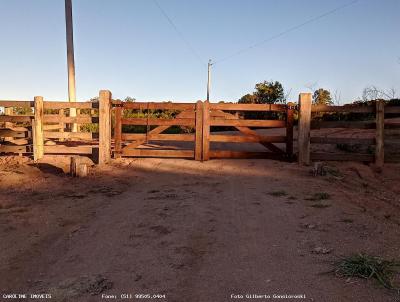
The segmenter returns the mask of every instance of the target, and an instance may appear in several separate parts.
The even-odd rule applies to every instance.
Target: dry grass
[[[336,262],[334,271],[337,276],[344,277],[356,277],[366,279],[375,279],[383,286],[389,289],[394,289],[399,290],[399,287],[393,284],[393,278],[395,274],[399,272],[400,265],[400,261],[392,260],[386,260],[379,257],[373,256],[368,255],[360,253],[345,257]]]

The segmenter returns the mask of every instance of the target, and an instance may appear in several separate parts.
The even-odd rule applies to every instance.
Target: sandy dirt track
[[[269,160],[212,160],[204,163],[177,159],[121,159],[103,168],[94,168],[86,179],[71,178],[62,173],[65,163],[52,159],[38,165],[28,162],[15,164],[11,159],[0,164],[0,293],[51,293],[54,301],[101,301],[101,294],[142,293],[165,294],[167,298],[158,301],[231,301],[231,294],[305,294],[307,298],[301,301],[393,301],[398,297],[396,293],[379,287],[376,282],[354,279],[342,279],[328,273],[337,257],[360,251],[392,258],[400,256],[400,232],[399,197],[400,165],[388,165],[382,173],[377,173],[367,165],[351,163],[336,164],[337,174],[314,178],[307,167],[300,167],[296,164]],[[311,200],[315,193],[328,193],[330,198],[321,202],[325,207],[315,207],[316,200]]]

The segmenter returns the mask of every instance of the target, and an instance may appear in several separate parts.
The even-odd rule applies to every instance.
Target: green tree
[[[313,95],[313,104],[316,105],[332,105],[333,103],[330,91],[327,90],[322,88],[320,88],[316,90]]]
[[[239,99],[238,103],[243,104],[253,104],[257,103],[257,97],[253,94],[247,94],[245,95]]]
[[[284,103],[285,101],[284,89],[281,83],[277,81],[264,81],[264,82],[256,84],[255,88],[256,90],[254,94],[255,95],[257,99],[257,103],[262,104],[267,104]]]

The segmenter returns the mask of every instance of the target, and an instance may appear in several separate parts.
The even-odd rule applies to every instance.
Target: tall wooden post
[[[114,153],[114,158],[119,158],[121,157],[122,147],[122,123],[121,119],[122,119],[123,104],[121,103],[116,105],[116,107],[114,107],[115,117],[114,139],[115,148]]]
[[[33,129],[34,134],[33,139],[34,159],[35,161],[40,159],[43,157],[44,153],[44,145],[43,122],[44,111],[43,106],[43,97],[39,96],[35,96],[34,99],[34,120]]]
[[[293,134],[294,114],[294,104],[290,102],[290,103],[287,104],[286,121],[286,153],[289,159],[293,159]]]
[[[210,139],[210,105],[209,101],[205,101],[203,104],[203,113],[202,111],[203,117],[203,122],[202,129],[203,127],[202,134],[203,138],[202,139],[202,146],[203,152],[202,160],[205,161],[209,160]]]
[[[375,160],[375,164],[378,168],[382,168],[384,164],[384,110],[385,102],[382,100],[377,100],[376,103],[376,139]]]
[[[311,102],[312,98],[311,93],[301,93],[299,96],[299,107],[300,105],[299,114],[299,121],[298,144],[298,160],[299,164],[304,165],[310,165],[310,135],[311,113]]]
[[[99,94],[99,153],[98,157],[99,164],[104,164],[108,163],[111,159],[111,92],[107,90],[101,90]]]
[[[72,8],[72,0],[65,0],[65,8],[66,30],[67,54],[68,79],[68,88],[69,102],[76,102],[75,74],[74,50],[73,37],[73,31]],[[76,117],[76,108],[70,108],[69,113],[69,117]],[[78,125],[75,123],[73,123],[71,128],[72,132],[78,132]]]
[[[195,121],[195,160],[199,161],[202,160],[202,153],[203,133],[203,126],[202,128],[203,122],[203,105],[202,101],[198,100],[196,104]]]

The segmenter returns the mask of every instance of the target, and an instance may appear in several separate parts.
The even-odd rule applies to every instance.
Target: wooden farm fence
[[[211,158],[270,158],[291,160],[297,155],[300,164],[310,164],[311,161],[326,160],[375,162],[378,167],[384,163],[399,160],[398,154],[385,156],[385,147],[400,146],[400,121],[385,119],[385,115],[400,114],[400,106],[388,106],[382,101],[377,101],[375,106],[348,105],[340,106],[312,106],[311,94],[299,94],[299,104],[243,104],[198,102],[194,103],[148,102],[124,102],[112,100],[111,91],[101,90],[99,96],[99,100],[94,102],[59,102],[43,100],[43,97],[35,97],[33,101],[0,101],[0,106],[5,108],[0,120],[0,153],[9,153],[31,155],[37,160],[48,154],[70,154],[87,155],[95,157],[99,163],[107,163],[113,157],[174,157],[207,160]],[[352,152],[332,153],[314,152],[311,148],[315,144],[356,145],[371,146],[370,152],[356,153]],[[332,121],[311,118],[326,113],[352,113],[368,115],[372,120],[362,121],[346,120]],[[314,135],[317,129],[327,128],[352,129],[370,129],[369,136],[361,137],[342,136],[340,131],[333,135],[326,133],[318,136]],[[294,149],[294,112],[298,112],[297,153]],[[84,131],[70,132],[72,124],[88,125]],[[247,151],[248,142],[260,145],[261,151]],[[265,133],[261,128],[282,128],[273,135]],[[77,116],[69,117],[70,108],[76,108]],[[228,147],[230,143],[241,146],[243,150]],[[224,148],[213,148],[214,144],[224,144]],[[395,131],[393,138],[389,138],[389,131]],[[165,146],[166,142],[175,142]],[[157,144],[160,140],[163,144]]]
[[[210,158],[264,158],[287,159],[293,158],[293,118],[294,104],[290,103],[286,105],[280,104],[244,104],[214,103],[204,102],[203,119],[203,160],[207,160]],[[212,142],[235,143],[256,143],[262,145],[266,151],[238,151],[226,149],[224,150],[217,150],[210,147]],[[246,118],[246,113],[250,112],[267,113],[283,113],[282,119],[254,119]],[[263,135],[256,131],[255,128],[286,128],[286,135]],[[211,127],[230,127],[236,130],[235,136],[217,132],[213,133],[210,131]],[[275,145],[276,143],[285,144],[285,150]]]
[[[0,116],[0,122],[3,126],[0,130],[0,153],[11,153],[23,155],[33,155],[35,160],[39,160],[46,154],[79,155],[88,155],[92,156],[100,163],[105,163],[110,159],[111,155],[107,155],[107,151],[103,149],[111,150],[111,143],[107,144],[106,138],[111,136],[111,126],[109,117],[111,110],[111,93],[108,91],[100,91],[99,102],[72,102],[44,101],[42,96],[35,97],[33,101],[0,101],[0,107],[4,107],[4,114]],[[71,124],[86,124],[90,125],[99,124],[98,128],[102,130],[91,129],[85,132],[71,132]],[[76,108],[77,116],[71,117],[66,113],[72,108]],[[21,109],[29,114],[17,115],[13,112],[17,109]],[[109,133],[105,133],[107,128],[110,128]],[[103,132],[103,137],[99,133]]]
[[[202,118],[202,102],[192,103],[180,103],[138,102],[126,102],[114,101],[115,122],[114,137],[115,144],[114,155],[116,157],[132,156],[143,157],[169,157],[192,158],[197,160],[201,160],[202,126],[201,128]],[[148,143],[152,141],[192,142],[192,148],[171,146],[152,146]],[[163,133],[173,126],[182,126],[194,129],[193,133]],[[123,132],[124,126],[144,126],[145,133],[127,133]],[[145,117],[129,117],[124,114],[129,110],[143,112]],[[165,111],[174,112],[165,118],[154,117],[152,114],[156,111]]]
[[[211,158],[271,158],[288,159],[293,157],[293,105],[237,104],[220,103],[215,104],[199,101],[195,103],[169,103],[147,102],[126,102],[114,101],[115,123],[114,137],[115,143],[114,157],[132,156],[143,157],[170,157],[191,158],[197,160],[207,160]],[[259,143],[270,152],[261,152],[222,150],[213,150],[209,145],[213,142],[238,143]],[[239,117],[238,112],[284,112],[285,120],[248,119]],[[286,135],[274,136],[267,136],[259,134],[253,128],[286,128]],[[210,131],[211,127],[233,127],[242,135],[228,135],[223,132],[215,134]],[[173,126],[182,126],[192,128],[191,133],[165,133]],[[165,141],[186,142],[186,146],[179,147],[175,146],[155,145],[150,142]],[[127,133],[123,131],[124,127],[129,125],[145,127],[143,133]],[[174,111],[166,118],[154,117],[153,112],[162,110]],[[125,113],[134,110],[144,113],[143,117],[128,117]],[[286,145],[285,151],[273,144],[282,143]],[[188,142],[192,142],[192,147],[188,148]]]
[[[317,161],[321,160],[326,161],[351,161],[374,162],[379,167],[383,166],[384,162],[393,162],[399,160],[394,154],[385,159],[384,144],[400,146],[400,141],[392,140],[385,140],[385,132],[390,129],[400,129],[400,121],[385,121],[385,114],[400,114],[400,106],[385,106],[384,100],[376,100],[375,106],[355,105],[334,106],[316,105],[312,105],[311,98],[311,94],[300,94],[299,101],[299,123],[298,146],[298,158],[300,164],[310,164],[310,161]],[[375,147],[370,149],[368,153],[358,153],[354,152],[348,153],[333,153],[311,152],[311,144],[357,145]],[[349,129],[372,129],[372,135],[368,138],[340,137],[327,134],[320,136],[311,136],[311,130],[316,129],[326,129],[326,128]],[[375,120],[357,121],[340,121],[312,120],[312,115],[318,113],[346,113],[367,114],[375,116]]]

